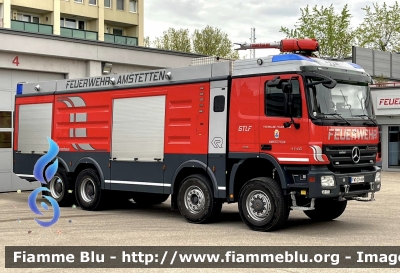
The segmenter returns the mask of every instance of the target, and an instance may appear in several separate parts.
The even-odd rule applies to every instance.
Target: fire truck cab
[[[154,70],[117,75],[36,83],[18,84],[15,103],[14,172],[22,178],[34,181],[33,171],[36,161],[49,151],[48,137],[57,143],[58,172],[48,181],[49,194],[62,206],[75,202],[84,210],[97,210],[112,202],[132,198],[139,205],[151,205],[163,203],[170,197],[172,208],[177,209],[190,223],[204,223],[216,220],[224,203],[237,203],[242,220],[251,230],[262,231],[277,230],[285,224],[291,210],[302,210],[309,218],[317,220],[333,220],[345,211],[348,200],[373,201],[375,192],[381,189],[380,170],[377,166],[379,134],[373,111],[369,84],[372,78],[356,64],[319,59],[303,53],[301,49],[313,43],[307,40],[299,43],[289,40],[277,44],[284,49],[290,44],[290,53],[259,58],[233,61],[213,58],[198,59],[189,67]]]

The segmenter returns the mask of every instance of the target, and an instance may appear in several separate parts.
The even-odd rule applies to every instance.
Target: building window
[[[37,23],[38,25],[39,21],[39,17],[31,15],[23,14],[18,14],[17,16],[17,20],[26,22]]]
[[[97,5],[97,0],[89,0],[89,5]]]
[[[8,149],[12,148],[12,118],[13,116],[11,111],[0,111],[0,149]]]
[[[81,30],[85,30],[85,22],[83,21],[78,21],[78,29]]]
[[[61,26],[64,27],[68,28],[72,28],[76,29],[77,28],[76,24],[76,20],[72,19],[65,18],[67,19],[61,18]]]
[[[137,1],[135,0],[130,0],[129,3],[129,11],[132,12],[136,13],[137,11]]]
[[[117,0],[117,10],[124,10],[124,0]]]
[[[284,99],[286,94],[283,93],[282,90],[275,87],[268,87],[265,83],[265,112],[266,116],[285,117],[285,110]],[[293,104],[292,113],[293,117],[301,117],[301,97],[299,83],[298,81],[292,80],[292,84]]]
[[[73,19],[65,18],[60,18],[60,26],[62,27],[76,29],[85,30],[85,22],[83,21],[77,21]]]
[[[77,28],[76,25],[76,20],[72,19],[65,19],[65,27],[70,28]]]
[[[389,126],[388,129],[388,166],[389,168],[394,167],[398,168],[400,165],[400,126]]]
[[[8,111],[0,111],[0,128],[3,129],[8,128],[12,128],[12,112]]]
[[[83,3],[83,0],[74,0],[74,2],[79,3]]]
[[[118,35],[122,36],[123,35],[123,31],[124,30],[120,29],[113,28],[113,33],[114,35]]]
[[[111,0],[104,0],[104,7],[109,8],[111,8],[111,3],[112,5]]]
[[[8,132],[0,131],[0,149],[8,149],[12,148],[12,140],[11,142],[12,136],[12,132]]]

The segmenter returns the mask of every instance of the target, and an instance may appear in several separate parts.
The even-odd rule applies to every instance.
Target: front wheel
[[[222,202],[220,202],[214,198],[211,181],[203,175],[191,175],[184,180],[179,189],[177,200],[179,210],[182,216],[184,216],[188,222],[197,224],[210,222],[215,220],[216,216],[221,212],[222,206]]]
[[[285,225],[289,215],[289,209],[287,200],[283,194],[278,182],[270,178],[263,177],[259,178],[256,178],[249,181],[243,186],[240,192],[238,205],[241,218],[250,229],[257,231],[271,231],[279,229]]]
[[[314,210],[304,211],[305,214],[311,219],[317,221],[329,221],[337,218],[342,215],[345,210],[347,206],[347,200],[343,201],[334,200],[330,199],[317,199],[315,202],[315,208]]]

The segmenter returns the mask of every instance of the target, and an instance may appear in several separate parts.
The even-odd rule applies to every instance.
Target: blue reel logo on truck
[[[48,184],[49,182],[54,176],[57,171],[58,167],[58,162],[57,155],[59,151],[59,147],[52,139],[48,137],[49,147],[49,151],[39,159],[36,163],[34,167],[33,173],[35,178],[42,184]],[[44,196],[51,204],[53,208],[53,218],[49,222],[38,220],[40,219],[35,218],[36,222],[43,227],[48,227],[54,225],[58,220],[60,216],[60,209],[56,200],[48,196]],[[45,187],[41,187],[36,189],[29,195],[28,200],[28,204],[31,211],[38,215],[43,215],[39,209],[36,204],[36,199],[39,193],[43,191],[51,191]],[[45,202],[41,202],[42,209],[49,210],[48,206]]]

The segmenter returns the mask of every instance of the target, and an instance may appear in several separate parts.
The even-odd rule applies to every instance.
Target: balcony
[[[34,23],[27,22],[23,21],[11,20],[11,29],[19,31],[23,31],[44,34],[53,35],[53,26],[49,25]],[[76,38],[90,40],[98,40],[98,32],[70,28],[62,27],[60,29],[60,36]],[[108,34],[104,34],[104,41],[110,43],[134,46],[138,46],[138,37],[133,37],[118,35]]]
[[[60,36],[77,38],[81,39],[94,40],[98,40],[98,34],[97,32],[89,31],[82,30],[69,28],[61,27],[60,30]]]
[[[30,32],[53,35],[53,27],[52,25],[48,25],[33,23],[21,21],[13,20],[11,20],[11,29],[16,30]]]
[[[104,41],[106,42],[120,44],[126,45],[137,46],[138,44],[138,38],[134,37],[123,36],[119,35],[108,34],[104,34]]]

